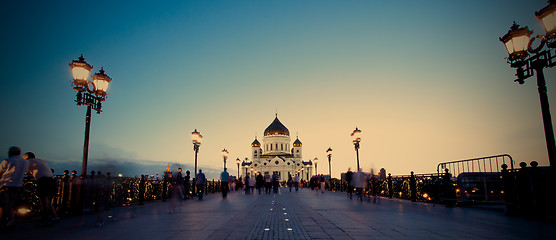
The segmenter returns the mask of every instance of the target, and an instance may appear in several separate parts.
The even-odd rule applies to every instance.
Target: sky
[[[360,166],[366,171],[383,168],[393,175],[436,172],[437,163],[500,154],[510,154],[516,162],[538,161],[543,167],[549,165],[535,77],[529,78],[523,86],[513,82],[515,71],[506,62],[507,53],[499,38],[507,32],[514,21],[540,35],[545,32],[533,13],[548,5],[545,0],[465,1],[334,1],[327,0],[203,1],[94,1],[6,1],[0,2],[0,149],[18,146],[48,161],[59,175],[65,169],[81,171],[86,107],[76,106],[69,63],[83,54],[87,62],[94,66],[91,75],[102,67],[112,79],[101,114],[92,116],[88,170],[101,170],[128,176],[162,173],[168,164],[173,169],[180,167],[193,171],[194,159],[191,132],[196,129],[204,136],[198,156],[198,166],[214,179],[222,168],[222,148],[229,150],[229,168],[235,169],[235,159],[250,157],[250,145],[256,136],[260,139],[277,112],[279,120],[289,129],[292,143],[297,135],[303,144],[303,160],[320,158],[319,173],[327,170],[326,149],[332,148],[332,176],[337,177],[349,168],[356,169],[356,155],[350,134],[356,127],[361,129]],[[545,69],[550,101],[556,96],[555,69]]]

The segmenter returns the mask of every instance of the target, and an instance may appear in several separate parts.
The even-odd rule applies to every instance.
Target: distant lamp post
[[[556,0],[550,0],[548,6],[535,13],[536,17],[543,25],[547,35],[538,35],[532,38],[530,36],[534,33],[526,27],[521,28],[514,22],[510,29],[500,40],[505,46],[508,53],[508,62],[512,68],[516,68],[516,73],[517,79],[513,81],[524,84],[524,80],[534,75],[533,70],[537,73],[537,83],[540,100],[541,110],[544,126],[545,136],[549,161],[551,168],[556,166],[556,151],[554,133],[548,99],[547,90],[543,69],[547,67],[552,67],[556,65],[556,29]],[[538,39],[538,44],[533,43]],[[547,49],[543,48],[547,44]]]
[[[88,156],[89,141],[91,118],[91,112],[93,108],[99,115],[102,111],[101,110],[102,106],[101,102],[105,101],[108,87],[112,79],[104,73],[103,68],[97,73],[92,76],[92,81],[88,81],[89,74],[93,67],[86,62],[82,54],[77,60],[73,60],[69,65],[71,67],[73,78],[72,86],[77,92],[75,103],[76,102],[78,106],[87,105],[85,135],[83,152],[82,167],[82,176],[86,176],[87,172]],[[91,84],[93,88],[90,88]]]
[[[331,163],[332,149],[329,147],[327,151],[326,151],[328,159],[329,165],[329,174],[330,178],[332,178],[331,175]]]
[[[237,172],[238,170],[237,175],[238,179],[239,177],[239,169],[241,162],[242,161],[238,158],[236,158],[237,170],[238,168]]]
[[[249,167],[248,165],[243,166],[245,167],[245,172],[244,179],[246,177],[248,173]]]
[[[360,138],[361,131],[356,126],[356,128],[351,134],[352,138],[353,136],[353,141],[356,153],[357,159],[357,171],[360,171],[359,156],[358,150],[360,146],[361,136]]]
[[[315,175],[318,176],[318,168],[317,167],[318,159],[316,156],[313,161],[315,166]]]
[[[224,166],[224,170],[226,167],[226,163],[229,152],[224,148],[222,151]]]
[[[195,155],[195,177],[197,174],[197,157],[199,149],[201,145],[202,140],[202,136],[195,128],[194,132],[190,133],[192,134],[192,141],[194,149]]]

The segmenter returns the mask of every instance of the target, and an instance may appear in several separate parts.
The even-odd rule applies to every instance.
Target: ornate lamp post
[[[229,152],[224,148],[222,151],[224,166],[224,170],[226,167],[226,163],[228,155]]]
[[[360,171],[359,156],[358,150],[360,146],[360,142],[361,140],[360,136],[361,130],[359,130],[356,126],[356,128],[351,134],[352,138],[353,136],[353,141],[356,153],[357,159],[357,171]]]
[[[317,167],[318,159],[316,156],[313,161],[315,166],[315,175],[319,176],[318,175],[318,168]]]
[[[202,136],[195,128],[194,132],[190,133],[192,134],[192,141],[194,149],[195,155],[195,177],[197,173],[197,157],[200,145],[201,145],[202,137]]]
[[[304,165],[306,166],[306,180],[307,180],[311,179],[309,177],[309,164]]]
[[[556,0],[550,0],[548,6],[535,13],[536,17],[543,25],[547,35],[538,35],[532,38],[530,37],[533,32],[526,27],[521,28],[515,22],[507,33],[499,40],[504,44],[509,55],[508,62],[512,68],[516,68],[516,73],[517,79],[513,81],[524,84],[524,80],[534,75],[533,70],[536,72],[538,89],[543,120],[549,161],[551,168],[556,167],[556,151],[554,134],[548,100],[546,84],[543,69],[546,67],[552,67],[556,65],[556,50],[555,52],[556,44]],[[537,47],[532,47],[536,39],[541,40]],[[548,49],[543,49],[546,43]]]
[[[75,101],[78,106],[87,105],[86,120],[84,145],[81,176],[86,176],[87,172],[88,154],[90,129],[91,117],[91,112],[93,108],[99,115],[102,111],[101,110],[102,106],[101,102],[105,101],[107,93],[106,92],[112,79],[105,74],[103,68],[97,73],[92,76],[92,81],[88,80],[90,71],[93,67],[86,62],[82,54],[77,60],[73,60],[69,65],[72,71],[73,79],[72,85],[77,92],[76,99]],[[92,83],[93,88],[90,87]]]
[[[329,167],[329,174],[330,178],[332,178],[331,175],[331,162],[332,148],[331,150],[330,146],[326,152],[328,157]]]
[[[238,170],[237,177],[238,179],[239,177],[239,169],[241,162],[242,161],[238,158],[236,158],[236,162]]]

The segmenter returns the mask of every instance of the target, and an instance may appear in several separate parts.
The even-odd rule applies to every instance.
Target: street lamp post
[[[106,92],[112,79],[105,74],[103,68],[97,73],[92,76],[92,81],[88,80],[90,71],[93,67],[86,62],[82,54],[77,60],[73,60],[69,65],[72,71],[73,79],[72,85],[77,92],[76,99],[75,101],[78,106],[87,105],[85,132],[82,165],[82,176],[86,176],[87,172],[88,156],[89,141],[91,118],[91,111],[94,109],[99,115],[102,111],[101,110],[102,106],[101,102],[105,101],[107,93]],[[93,90],[88,86],[93,85]]]
[[[241,162],[242,161],[238,158],[236,158],[236,162],[238,170],[236,171],[238,171],[237,174],[237,178],[239,178],[239,169]]]
[[[194,148],[195,156],[195,174],[193,179],[195,183],[197,172],[197,157],[200,145],[201,145],[202,137],[202,136],[195,128],[195,131],[191,133],[192,135],[192,140]],[[196,184],[193,185],[196,186]],[[196,191],[195,192],[196,194]]]
[[[356,153],[357,159],[357,171],[360,171],[359,156],[358,150],[360,146],[360,142],[361,140],[360,136],[361,130],[359,130],[356,126],[356,128],[351,134],[352,138],[353,136],[353,141]]]
[[[228,155],[229,152],[224,148],[222,151],[223,156],[224,168],[225,170],[226,168],[226,163]]]
[[[317,167],[318,159],[316,156],[314,159],[315,171],[315,175],[318,176],[318,168]]]
[[[537,82],[546,141],[549,161],[551,169],[556,165],[556,151],[554,134],[548,100],[546,84],[543,69],[547,67],[552,67],[556,65],[556,26],[556,0],[550,0],[548,6],[535,13],[536,17],[543,25],[547,35],[538,35],[532,38],[530,37],[533,32],[528,29],[528,27],[521,28],[515,22],[510,29],[500,40],[504,44],[509,55],[508,62],[512,68],[516,68],[516,73],[517,79],[514,81],[524,85],[524,80],[534,75],[533,70],[537,73]],[[541,42],[535,47],[532,46],[537,38]],[[546,43],[548,49],[543,50]]]
[[[326,152],[328,157],[329,167],[329,174],[330,178],[332,178],[331,175],[331,162],[332,148],[331,150],[330,146]]]

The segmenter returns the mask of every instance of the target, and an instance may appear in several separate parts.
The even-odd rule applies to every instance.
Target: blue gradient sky
[[[140,173],[124,168],[132,163],[151,165],[148,173],[162,172],[167,164],[189,168],[194,164],[190,133],[196,128],[205,136],[199,155],[199,168],[217,170],[222,164],[221,149],[229,149],[231,159],[250,157],[250,144],[272,121],[277,109],[279,118],[289,129],[294,141],[297,133],[304,146],[304,159],[325,159],[328,146],[333,148],[332,172],[334,176],[357,165],[350,134],[356,126],[362,129],[361,166],[366,170],[384,168],[393,174],[422,173],[434,172],[439,162],[506,153],[511,154],[517,162],[534,160],[548,166],[545,142],[535,78],[530,78],[524,86],[513,83],[515,71],[505,62],[506,52],[498,38],[506,33],[514,20],[538,34],[545,32],[533,13],[547,5],[545,0],[521,1],[181,1],[152,2],[6,1],[0,2],[0,24],[2,31],[0,42],[0,110],[2,114],[0,128],[0,150],[16,144],[57,166],[81,170],[85,108],[75,106],[68,64],[82,53],[97,73],[101,66],[113,80],[101,115],[93,115],[90,154],[90,169],[103,163],[119,165],[111,171],[134,175]],[[556,96],[555,71],[547,68],[546,73],[550,98]],[[319,170],[324,171],[328,165],[320,164]]]

